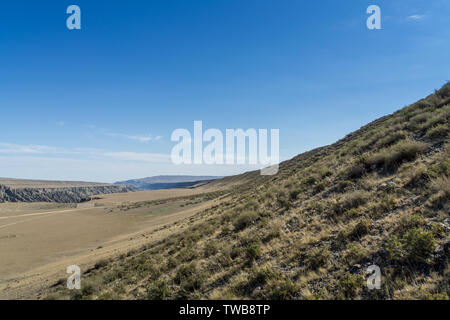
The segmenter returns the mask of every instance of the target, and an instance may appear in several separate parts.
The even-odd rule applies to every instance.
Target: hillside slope
[[[44,297],[64,298],[137,299],[228,299],[237,298],[260,299],[448,299],[450,295],[450,269],[449,265],[450,237],[449,199],[450,193],[449,123],[450,111],[450,82],[438,91],[414,104],[373,122],[333,144],[307,152],[281,164],[279,173],[275,176],[260,176],[257,171],[216,181],[211,184],[231,185],[230,196],[218,206],[198,214],[185,223],[184,230],[173,234],[161,241],[151,242],[140,250],[120,259],[101,263],[96,270],[83,276],[84,286],[82,291],[69,291],[61,285],[49,290]],[[365,270],[373,263],[381,268],[382,281],[381,290],[367,290]]]

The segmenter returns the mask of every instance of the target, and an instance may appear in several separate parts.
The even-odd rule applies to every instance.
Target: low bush
[[[257,213],[253,211],[246,211],[242,213],[234,220],[233,224],[234,228],[238,231],[240,231],[248,227],[254,223],[258,217]]]
[[[169,293],[169,288],[165,282],[161,280],[160,280],[153,282],[149,288],[147,290],[147,299],[150,300],[165,300]]]
[[[354,243],[350,243],[347,247],[347,249],[343,257],[344,262],[350,265],[352,265],[361,261],[366,258],[367,258],[367,252],[362,246],[353,244]]]
[[[349,235],[349,239],[354,240],[360,239],[360,238],[369,233],[371,225],[371,221],[368,219],[363,219],[356,224],[352,230]]]
[[[432,232],[426,232],[419,228],[413,228],[406,232],[401,239],[394,235],[387,240],[385,246],[388,259],[392,262],[396,262],[400,264],[408,263],[412,266],[418,263],[426,263],[428,259],[434,251],[436,247],[436,243]]]
[[[350,181],[348,180],[342,180],[344,181],[340,181],[338,185],[337,185],[335,189],[337,192],[341,192],[341,193],[346,191],[354,184]]]
[[[379,140],[376,145],[379,148],[384,148],[392,145],[400,141],[400,140],[404,140],[406,137],[407,136],[405,131],[400,131],[398,132],[392,133],[385,137]]]
[[[260,246],[259,245],[257,242],[250,242],[247,246],[245,251],[247,259],[251,262],[257,259],[262,255]]]
[[[295,296],[299,290],[298,286],[291,280],[286,278],[287,279],[274,279],[269,281],[265,287],[263,293],[265,299],[272,300],[292,300]]]
[[[322,267],[326,266],[330,257],[331,253],[328,246],[323,246],[325,247],[311,249],[307,254],[305,261],[305,264],[311,269],[319,269],[317,268]]]
[[[364,191],[359,190],[351,192],[345,195],[334,205],[333,209],[336,214],[340,214],[344,213],[348,210],[353,208],[357,208],[362,205],[363,205],[368,201],[369,197],[369,193]]]
[[[426,137],[432,139],[443,138],[447,137],[450,131],[448,124],[441,124],[428,130],[426,134]]]
[[[296,190],[292,190],[290,193],[290,198],[291,200],[295,200],[299,197],[298,196],[301,192],[301,190],[299,189],[294,189]]]
[[[104,259],[101,260],[96,263],[95,264],[94,268],[96,269],[100,269],[107,266],[109,264],[110,260]]]
[[[308,186],[311,186],[315,184],[317,180],[316,179],[315,177],[311,176],[307,178],[302,181],[302,183]]]
[[[240,282],[236,285],[236,289],[239,294],[244,295],[250,295],[255,289],[255,288],[264,286],[269,280],[273,279],[277,279],[281,277],[281,273],[269,267],[264,267],[262,268],[254,268],[251,270],[247,280]]]
[[[182,289],[189,292],[193,292],[200,289],[202,286],[204,282],[204,275],[200,273],[196,273],[187,278],[183,281],[181,285]]]
[[[218,250],[217,244],[215,242],[211,241],[209,242],[207,242],[204,249],[204,256],[205,258],[209,258],[209,257],[214,255],[217,254]]]
[[[424,222],[423,218],[417,214],[409,214],[400,218],[398,225],[397,230],[397,231],[401,236],[411,229],[416,228],[423,226]]]
[[[316,194],[321,192],[325,190],[326,186],[325,182],[323,182],[316,184],[313,188],[313,193]]]
[[[180,266],[176,272],[176,273],[173,280],[174,280],[175,283],[179,285],[184,281],[189,278],[194,274],[196,273],[196,265],[195,263],[191,263],[189,264],[185,264]]]
[[[411,141],[402,141],[388,148],[382,150],[377,153],[368,156],[364,159],[364,163],[367,168],[377,167],[378,168],[383,168],[386,172],[391,172],[397,169],[402,163],[414,160],[417,156],[425,151],[427,147],[426,143]]]
[[[350,179],[358,179],[362,177],[366,172],[366,170],[363,164],[359,163],[355,163],[348,168],[345,173],[345,176]]]
[[[434,251],[436,246],[433,234],[432,232],[425,232],[418,228],[414,228],[406,233],[403,238],[403,242],[405,253],[405,257],[409,262],[414,263],[421,263],[425,262]]]
[[[429,202],[431,206],[435,209],[444,209],[449,206],[450,196],[450,178],[446,176],[442,176],[432,181],[431,186],[433,193],[430,197]]]
[[[338,295],[342,296],[345,298],[353,298],[357,293],[360,290],[364,287],[364,280],[362,276],[360,275],[353,275],[347,272],[345,272],[340,278],[338,282],[338,288],[339,292]]]

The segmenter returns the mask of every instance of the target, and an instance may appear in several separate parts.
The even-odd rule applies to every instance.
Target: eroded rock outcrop
[[[109,185],[74,187],[50,188],[11,188],[0,184],[0,203],[5,202],[46,202],[69,203],[79,203],[87,201],[93,196],[101,194],[122,193],[136,191],[136,189],[132,187],[124,185]]]

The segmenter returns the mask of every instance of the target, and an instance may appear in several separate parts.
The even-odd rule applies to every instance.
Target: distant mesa
[[[209,182],[223,177],[218,176],[193,176],[171,175],[159,175],[161,176],[156,176],[139,179],[136,179],[124,181],[120,181],[115,183],[117,185],[125,185],[133,187],[140,190],[158,190],[162,189],[183,188],[191,187]]]

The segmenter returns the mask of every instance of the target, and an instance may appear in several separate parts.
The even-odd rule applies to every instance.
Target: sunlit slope
[[[332,145],[307,152],[281,164],[279,174],[266,178],[255,172],[211,182],[223,186],[229,185],[231,194],[222,204],[198,214],[187,222],[183,229],[158,242],[153,242],[123,259],[111,261],[85,278],[86,288],[80,292],[69,291],[60,286],[46,292],[48,297],[67,298],[175,299],[182,298],[226,299],[230,298],[279,299],[448,299],[450,294],[449,237],[450,158],[449,151],[450,82],[427,98],[369,124]],[[367,267],[374,264],[381,268],[382,284],[380,290],[368,290],[365,281]]]

